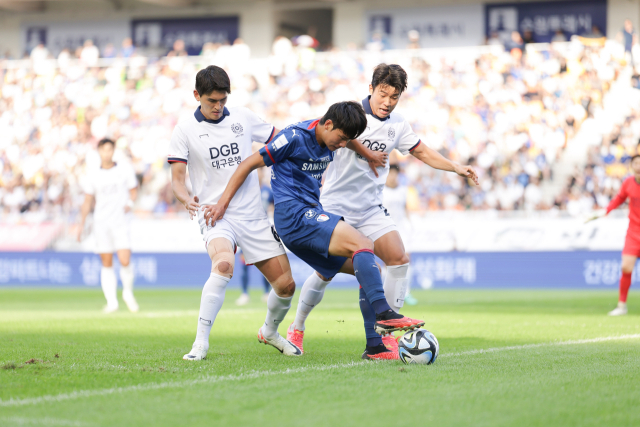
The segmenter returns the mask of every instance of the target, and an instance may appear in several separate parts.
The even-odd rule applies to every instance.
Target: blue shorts
[[[341,216],[324,211],[321,206],[311,207],[307,204],[297,201],[291,200],[275,204],[274,223],[276,230],[282,241],[289,250],[305,262],[324,277],[331,278],[335,276],[346,261],[347,257],[335,256],[330,256],[328,252],[331,236],[338,222],[342,220]]]

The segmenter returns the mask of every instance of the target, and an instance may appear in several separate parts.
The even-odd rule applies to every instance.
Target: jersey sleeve
[[[289,130],[285,130],[280,132],[274,139],[259,150],[260,153],[267,167],[268,166],[272,166],[273,164],[281,162],[294,154],[297,135]]]
[[[275,130],[274,126],[266,122],[260,117],[252,111],[245,108],[247,121],[251,128],[251,133],[252,141],[265,144],[270,141],[273,136]]]
[[[399,139],[397,147],[400,152],[404,155],[408,154],[417,148],[421,142],[419,137],[413,131],[410,124],[405,120],[403,124],[402,130]]]
[[[623,203],[624,203],[628,196],[627,188],[629,180],[625,180],[622,185],[619,192],[611,201],[607,207],[606,212],[608,215],[611,211],[615,209]]]
[[[85,194],[90,195],[95,195],[94,176],[90,175],[87,175],[81,182],[81,187]]]
[[[138,187],[138,182],[136,177],[134,168],[130,165],[127,169],[126,176],[126,186],[128,190],[131,190]]]
[[[169,153],[167,157],[168,163],[178,163],[176,162],[187,164],[189,151],[188,148],[188,144],[186,136],[179,126],[175,126],[170,142],[169,147]]]

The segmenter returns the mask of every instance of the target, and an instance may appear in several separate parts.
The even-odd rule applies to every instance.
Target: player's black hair
[[[345,135],[351,139],[355,139],[365,131],[367,123],[365,112],[361,104],[353,101],[346,101],[333,104],[319,121],[322,126],[328,119],[332,121],[334,129],[342,130]]]
[[[632,163],[634,159],[639,158],[640,158],[640,154],[636,154],[632,156],[630,160],[630,163]]]
[[[115,143],[112,139],[106,138],[102,138],[98,143],[98,147],[99,147],[106,144],[112,144],[115,148]]]
[[[390,164],[390,170],[396,170],[399,174],[400,170],[400,166],[397,164]]]
[[[201,96],[209,94],[215,91],[220,92],[231,93],[230,80],[226,72],[218,66],[211,65],[199,71],[196,76],[196,82],[195,87],[199,95]]]
[[[396,64],[386,64],[382,63],[376,66],[374,70],[371,84],[373,89],[380,85],[385,85],[397,89],[399,94],[407,89],[407,74],[403,68]]]

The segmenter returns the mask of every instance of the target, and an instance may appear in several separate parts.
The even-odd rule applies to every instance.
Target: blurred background
[[[181,116],[193,114],[197,104],[192,94],[196,72],[212,63],[227,69],[233,86],[228,106],[246,106],[279,128],[294,122],[321,116],[333,102],[365,99],[373,68],[381,62],[400,64],[408,73],[410,83],[396,110],[409,120],[422,141],[451,159],[474,166],[481,180],[477,188],[456,175],[433,170],[408,155],[391,157],[401,167],[400,184],[406,188],[411,237],[405,243],[412,256],[414,287],[535,287],[616,288],[620,270],[620,255],[627,224],[624,208],[604,219],[584,226],[585,215],[608,204],[629,172],[629,158],[640,151],[640,50],[636,29],[640,21],[640,0],[601,0],[486,3],[478,0],[462,0],[446,6],[432,0],[368,1],[218,0],[0,0],[0,285],[99,286],[100,260],[93,253],[92,235],[80,243],[75,241],[83,195],[82,182],[89,169],[99,167],[96,142],[105,136],[116,140],[116,161],[132,163],[140,184],[133,229],[133,261],[137,286],[200,286],[210,267],[197,225],[172,195],[166,154],[172,130]],[[295,278],[303,281],[311,269],[293,258]],[[257,290],[263,287],[256,270],[245,270]],[[268,206],[269,172],[260,175]],[[352,279],[339,277],[335,282],[350,287]]]

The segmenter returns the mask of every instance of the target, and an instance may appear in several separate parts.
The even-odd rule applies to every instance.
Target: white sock
[[[291,306],[292,297],[285,298],[283,297],[279,297],[272,288],[269,294],[267,301],[268,310],[263,329],[263,335],[269,338],[275,336],[278,332],[278,328],[281,322],[283,321]]]
[[[314,307],[320,303],[323,297],[326,286],[331,282],[322,280],[314,271],[306,280],[301,290],[295,319],[294,322],[294,327],[301,331],[305,331],[305,321]]]
[[[401,309],[404,304],[404,299],[407,292],[408,282],[408,278],[409,263],[396,266],[387,266],[387,271],[383,286],[386,298],[388,303],[393,310],[397,312]]]
[[[120,268],[120,278],[122,282],[123,286],[123,298],[125,294],[133,295],[134,275],[131,265]]]
[[[109,307],[118,307],[117,292],[117,279],[113,267],[102,267],[101,272],[101,286]]]
[[[210,277],[205,284],[202,293],[196,339],[194,342],[204,344],[207,348],[209,344],[209,337],[211,329],[217,315],[221,308],[224,301],[226,287],[230,279],[226,277],[211,273]]]

